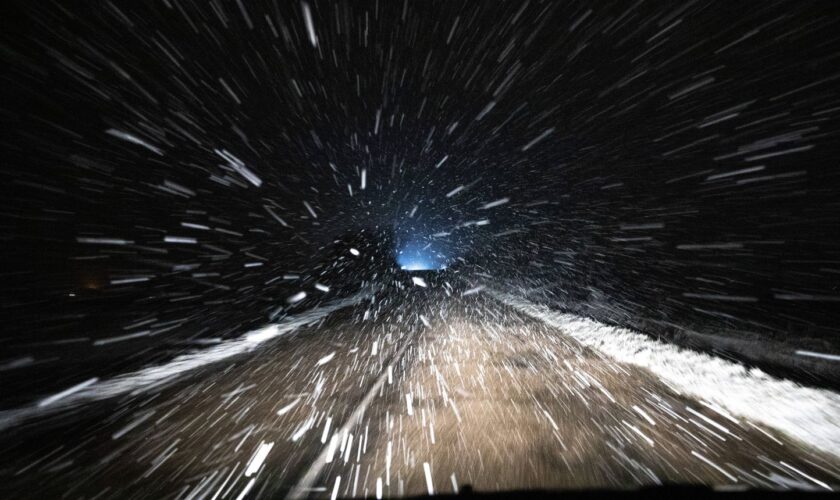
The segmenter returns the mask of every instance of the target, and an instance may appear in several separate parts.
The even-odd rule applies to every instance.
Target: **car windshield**
[[[0,497],[14,499],[140,499],[387,498],[476,494],[501,496],[712,496],[745,490],[799,495],[840,489],[840,15],[832,1],[412,0],[6,0],[0,37],[3,83],[0,177],[0,276]]]

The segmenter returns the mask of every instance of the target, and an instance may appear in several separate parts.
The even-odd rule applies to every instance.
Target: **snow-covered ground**
[[[225,341],[214,346],[189,352],[178,356],[166,363],[152,366],[106,379],[93,378],[42,399],[32,405],[0,412],[0,431],[32,417],[51,413],[86,403],[127,394],[136,394],[154,389],[194,370],[253,350],[265,342],[291,332],[299,328],[316,323],[335,311],[361,302],[368,295],[361,293],[351,297],[331,302],[286,318],[278,322],[249,332],[237,338]]]
[[[791,381],[775,378],[757,369],[751,369],[737,363],[707,354],[696,352],[653,339],[648,336],[628,329],[606,325],[590,319],[558,312],[509,294],[494,291],[490,294],[495,298],[523,313],[560,329],[583,345],[597,350],[617,361],[642,367],[647,369],[680,393],[700,399],[724,412],[780,431],[819,450],[840,456],[840,395],[831,391],[806,387]]]

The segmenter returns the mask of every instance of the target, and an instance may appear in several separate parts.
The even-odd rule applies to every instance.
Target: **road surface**
[[[685,397],[646,369],[616,361],[580,343],[561,328],[535,319],[482,292],[463,294],[417,288],[404,291],[398,302],[379,293],[260,340],[258,345],[209,362],[193,363],[173,377],[149,379],[99,398],[95,394],[102,381],[91,382],[91,397],[76,400],[66,394],[35,411],[9,422],[0,439],[0,488],[18,498],[172,498],[208,499],[392,496],[456,491],[469,483],[475,490],[623,488],[678,482],[724,486],[793,487],[826,490],[840,484],[840,458],[701,400]]]

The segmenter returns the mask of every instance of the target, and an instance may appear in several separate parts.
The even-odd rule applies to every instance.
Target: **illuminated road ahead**
[[[276,331],[254,348],[211,363],[198,363],[167,386],[152,378],[120,395],[97,402],[80,401],[52,413],[24,418],[4,430],[0,449],[4,457],[0,480],[9,491],[27,492],[33,497],[207,498],[391,496],[455,491],[467,483],[478,489],[633,487],[671,482],[827,489],[840,483],[840,459],[789,439],[777,430],[736,416],[716,404],[682,396],[647,369],[615,361],[579,343],[555,324],[535,319],[482,292],[461,296],[432,293],[392,308],[369,298],[291,331]]]

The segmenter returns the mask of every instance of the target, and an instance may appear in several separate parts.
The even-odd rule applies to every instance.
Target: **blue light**
[[[401,269],[408,271],[441,270],[447,268],[447,260],[445,256],[434,249],[432,243],[414,241],[406,244],[397,252],[396,258],[397,262]]]

